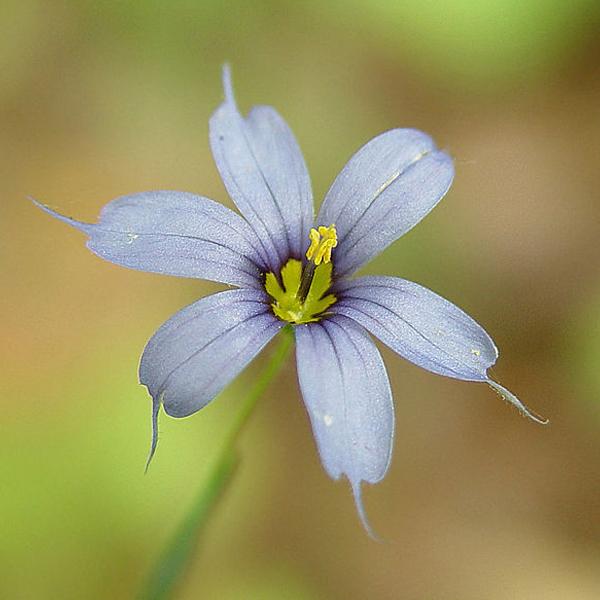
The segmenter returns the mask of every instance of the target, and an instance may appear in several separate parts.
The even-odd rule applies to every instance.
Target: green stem
[[[251,390],[237,415],[232,428],[229,434],[226,446],[233,446],[236,439],[247,422],[255,406],[262,395],[266,390],[271,381],[281,368],[286,358],[293,343],[294,335],[292,327],[288,325],[284,327],[279,335],[279,345],[275,348],[270,361],[264,370],[260,377]]]
[[[279,343],[272,354],[271,359],[243,403],[238,413],[224,445],[205,486],[201,490],[190,511],[159,558],[139,596],[139,600],[166,600],[172,597],[188,566],[201,534],[214,507],[229,482],[238,462],[236,447],[239,435],[248,421],[258,401],[282,366],[293,343],[293,330],[287,325],[279,335]]]

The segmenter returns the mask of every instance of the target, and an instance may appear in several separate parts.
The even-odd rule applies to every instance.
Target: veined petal
[[[313,220],[313,210],[311,186],[307,169],[299,147],[289,127],[273,108],[266,106],[254,107],[246,119],[241,116],[235,102],[229,69],[225,66],[223,74],[225,100],[210,119],[210,143],[217,167],[229,194],[243,215],[255,230],[263,245],[263,255],[271,271],[277,271],[289,257],[302,258],[308,239],[308,232]]]
[[[203,298],[180,311],[162,325],[147,343],[142,356],[139,371],[140,382],[147,387],[154,401],[154,416],[153,453],[156,443],[156,417],[159,405],[163,405],[167,413],[174,417],[185,417],[201,409],[213,399],[230,381],[234,379],[276,334],[284,324],[271,313],[265,292],[248,289],[237,289],[222,292]]]
[[[350,319],[339,316],[320,322],[296,327],[298,377],[305,404],[308,412],[323,465],[330,476],[336,480],[344,474],[351,483],[360,517],[369,532],[360,496],[361,481],[376,483],[384,477],[390,461],[393,440],[394,418],[391,392],[385,367],[377,349],[364,330]]]
[[[175,417],[188,416],[206,405],[230,380],[234,378],[277,332],[284,324],[271,313],[265,294],[256,290],[239,289],[220,292],[203,298],[178,312],[159,328],[146,345],[140,364],[140,382],[146,386],[154,399],[160,398],[168,414]]]
[[[355,280],[340,282],[335,290],[339,300],[330,310],[334,313],[347,316],[363,326],[397,353],[419,366],[435,373],[463,380],[484,382],[489,384],[506,400],[514,405],[524,414],[541,423],[547,422],[529,410],[510,392],[489,378],[486,371],[496,362],[498,352],[490,336],[470,317],[456,306],[428,289],[409,281],[393,277],[362,277]]]
[[[394,350],[417,365],[439,374],[466,380],[483,381],[487,379],[486,370],[495,363],[498,355],[496,347],[487,333],[472,319],[456,306],[424,287],[396,277],[369,276],[340,282],[336,288],[338,302],[331,310],[349,317],[360,323]]]
[[[375,256],[418,223],[441,199],[450,187],[454,173],[452,160],[445,152],[438,150],[429,136],[417,130],[409,129],[396,129],[381,134],[366,144],[351,158],[335,180],[324,200],[317,221],[321,225],[335,223],[338,233],[338,244],[334,252],[334,263],[337,276],[345,276],[350,274]]]
[[[152,191],[120,197],[103,207],[97,224],[84,223],[57,213],[48,207],[35,201],[36,205],[51,215],[89,235],[88,248],[105,260],[133,269],[177,276],[206,279],[233,285],[260,288],[261,259],[254,245],[256,241],[253,232],[239,215],[210,199],[183,192],[167,191]]]

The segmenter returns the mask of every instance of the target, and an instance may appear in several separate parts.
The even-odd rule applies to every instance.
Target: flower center
[[[331,255],[332,250],[337,244],[337,236],[335,226],[314,228],[309,233],[310,245],[306,253],[308,261],[303,267],[301,261],[292,258],[281,268],[280,279],[272,272],[267,273],[265,279],[265,289],[274,301],[271,306],[275,315],[284,321],[299,324],[319,321],[325,311],[336,302],[336,297],[332,294],[326,294],[331,285],[332,266]]]

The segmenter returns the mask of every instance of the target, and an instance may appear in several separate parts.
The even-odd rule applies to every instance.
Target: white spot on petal
[[[323,419],[324,423],[327,427],[330,427],[332,425],[333,421],[333,417],[329,415],[324,415]]]
[[[134,240],[138,238],[139,236],[138,234],[132,233],[128,233],[127,236],[128,238],[126,243],[128,244],[132,244]]]

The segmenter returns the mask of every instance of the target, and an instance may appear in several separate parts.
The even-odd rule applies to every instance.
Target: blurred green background
[[[128,271],[97,259],[85,249],[82,236],[33,208],[25,198],[29,194],[70,215],[93,221],[104,203],[124,193],[154,189],[190,190],[230,204],[212,161],[207,140],[207,119],[221,100],[220,67],[230,61],[241,108],[264,102],[276,106],[294,129],[310,169],[317,203],[350,154],[375,134],[398,125],[424,129],[455,157],[457,176],[449,195],[426,220],[370,265],[367,271],[404,276],[432,288],[466,310],[490,331],[502,353],[494,375],[552,423],[545,428],[522,419],[487,388],[427,374],[383,349],[396,400],[397,428],[393,463],[386,480],[363,494],[373,525],[386,541],[374,544],[361,529],[347,485],[330,481],[321,468],[296,383],[293,359],[263,399],[242,441],[243,465],[215,514],[179,598],[240,599],[575,600],[600,598],[600,417],[600,170],[599,4],[594,0],[517,0],[234,2],[180,0],[132,2],[3,0],[0,42],[0,262],[2,289],[0,365],[0,598],[131,599],[204,481],[243,392],[264,363],[263,356],[209,407],[187,420],[162,419],[160,448],[148,476],[143,471],[150,435],[150,402],[135,373],[143,344],[164,319],[218,285]]]

